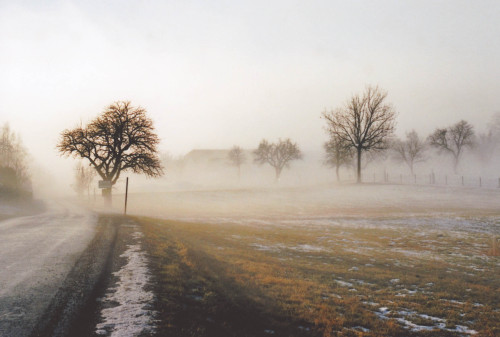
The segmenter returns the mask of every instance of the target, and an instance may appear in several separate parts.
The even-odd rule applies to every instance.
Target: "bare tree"
[[[328,142],[324,143],[325,157],[325,164],[335,168],[337,181],[341,181],[340,180],[339,170],[341,166],[351,166],[353,163],[354,152],[352,147],[347,144],[337,137],[332,137]]]
[[[81,198],[86,190],[88,199],[90,199],[90,188],[94,179],[96,175],[96,171],[92,167],[83,165],[80,161],[75,168],[75,183],[73,187]]]
[[[135,173],[143,173],[151,177],[156,177],[163,174],[163,169],[158,156],[157,146],[160,138],[154,133],[153,121],[146,116],[146,110],[141,107],[133,107],[129,101],[119,101],[107,107],[99,116],[84,127],[80,126],[70,130],[63,130],[61,138],[57,147],[62,155],[87,159],[100,177],[114,186],[123,171],[131,171]],[[111,201],[111,187],[102,191],[103,195],[109,204]]]
[[[336,137],[347,144],[356,151],[357,159],[357,182],[361,183],[361,161],[363,152],[378,151],[387,149],[389,145],[388,141],[395,129],[395,121],[396,113],[392,105],[385,102],[388,93],[377,87],[368,86],[362,95],[358,94],[352,96],[350,100],[342,107],[330,112],[324,111],[322,116],[327,122],[327,130],[331,137]]]
[[[236,166],[238,169],[238,179],[240,179],[241,167],[241,165],[245,163],[246,159],[245,155],[242,149],[238,146],[233,146],[233,148],[229,151],[228,156],[231,165]]]
[[[297,144],[296,143],[292,143],[290,139],[282,140],[281,139],[276,143],[269,143],[267,140],[263,139],[260,143],[258,148],[254,152],[254,161],[260,165],[267,163],[271,165],[275,170],[275,177],[278,182],[283,168],[289,167],[291,161],[293,160],[302,159],[302,154]]]
[[[463,152],[466,147],[472,147],[474,144],[474,133],[473,126],[463,120],[447,128],[437,129],[428,137],[429,144],[438,149],[439,152],[443,152],[451,154],[454,160],[454,172],[457,173],[457,169]]]
[[[412,176],[414,173],[414,163],[425,161],[425,155],[426,145],[425,141],[421,140],[416,131],[412,129],[412,131],[406,133],[406,140],[396,139],[393,144],[393,148],[395,155],[395,159],[403,162],[407,164],[410,169]]]

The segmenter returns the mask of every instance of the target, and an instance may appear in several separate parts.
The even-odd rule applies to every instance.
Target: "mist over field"
[[[180,336],[500,336],[500,328],[500,78],[500,4],[496,1],[356,1],[266,1],[239,2],[223,1],[48,1],[0,2],[0,336]]]

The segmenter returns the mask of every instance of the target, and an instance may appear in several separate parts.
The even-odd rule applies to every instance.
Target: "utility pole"
[[[128,182],[129,178],[127,176],[126,181],[126,187],[125,198],[124,215],[128,214],[127,213],[127,207],[128,191]]]

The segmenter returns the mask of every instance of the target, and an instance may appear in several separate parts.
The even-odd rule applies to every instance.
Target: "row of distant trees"
[[[284,168],[289,167],[291,161],[299,159],[302,159],[303,155],[297,144],[292,142],[290,139],[280,140],[275,143],[269,143],[267,140],[263,139],[260,143],[257,149],[253,152],[254,158],[254,162],[261,165],[268,164],[274,168],[276,181],[278,181]],[[245,163],[247,159],[242,149],[238,146],[234,146],[228,153],[228,157],[231,164],[237,167],[238,171],[238,177],[240,179],[241,165]]]
[[[406,138],[400,139],[394,136],[397,115],[392,105],[386,101],[387,93],[377,87],[367,87],[363,93],[354,95],[341,107],[335,110],[322,112],[322,116],[326,122],[329,139],[323,146],[326,153],[326,163],[336,169],[337,179],[339,179],[339,169],[343,166],[349,167],[356,166],[357,182],[361,181],[362,158],[364,154],[367,162],[375,157],[391,155],[393,158],[406,164],[413,176],[415,164],[426,160],[428,150],[435,149],[438,153],[450,156],[453,160],[453,170],[456,174],[465,149],[474,149],[482,160],[489,158],[494,150],[500,143],[500,114],[495,114],[487,133],[476,136],[473,126],[469,122],[462,120],[445,128],[438,128],[426,138],[421,138],[414,129],[406,133]]]
[[[397,115],[395,109],[387,100],[387,92],[377,87],[368,86],[362,93],[354,94],[343,106],[331,111],[324,111],[321,116],[325,121],[329,139],[324,146],[326,153],[326,163],[336,168],[337,173],[342,166],[355,166],[357,175],[357,181],[361,183],[362,162],[391,150],[396,158],[406,163],[413,173],[414,164],[425,159],[425,151],[432,147],[453,157],[456,170],[465,149],[480,144],[483,152],[497,145],[499,137],[493,136],[500,134],[500,116],[497,116],[490,133],[476,137],[472,126],[464,120],[445,128],[438,128],[424,140],[414,131],[408,132],[405,139],[398,139],[394,137]],[[158,155],[159,138],[154,131],[153,122],[146,115],[146,110],[141,107],[133,107],[129,101],[120,101],[110,105],[95,119],[87,125],[64,130],[57,147],[62,155],[84,159],[92,170],[87,172],[84,166],[79,166],[76,171],[78,184],[74,187],[79,191],[87,189],[94,173],[111,186],[117,182],[122,172],[129,171],[155,177],[163,175],[163,166]],[[284,169],[294,160],[302,158],[302,154],[297,144],[288,139],[272,143],[264,139],[253,153],[255,162],[259,164],[268,164],[274,168],[277,181]],[[229,153],[229,158],[234,165],[238,167],[238,175],[245,160],[243,150],[236,146]],[[111,188],[103,188],[103,195],[111,197]]]
[[[6,122],[0,129],[0,194],[4,196],[18,196],[31,194],[31,182],[27,162],[28,153],[22,143],[21,137],[14,132]]]
[[[456,173],[465,149],[473,147],[482,159],[489,158],[491,153],[500,141],[500,114],[495,115],[488,134],[482,134],[476,137],[473,126],[464,120],[445,128],[438,128],[424,140],[414,129],[406,133],[406,138],[400,139],[394,136],[397,114],[393,106],[386,101],[387,93],[379,88],[368,86],[363,93],[353,95],[343,106],[331,111],[322,112],[322,118],[326,121],[329,140],[324,144],[325,158],[325,164],[335,168],[337,179],[340,180],[339,171],[342,166],[356,168],[357,182],[361,181],[362,162],[371,162],[374,158],[391,156],[395,160],[405,163],[413,176],[415,163],[426,161],[428,151],[433,148],[442,154],[449,155],[453,160],[453,168]],[[275,170],[277,181],[283,169],[289,166],[291,161],[302,158],[302,154],[298,146],[289,139],[272,144],[263,139],[254,153],[254,162],[261,164],[269,163]],[[240,174],[240,168],[246,159],[243,151],[240,147],[234,146],[229,153],[229,160],[233,165],[238,167],[238,177]]]

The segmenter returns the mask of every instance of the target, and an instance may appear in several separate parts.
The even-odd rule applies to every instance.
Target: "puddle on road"
[[[152,292],[144,290],[150,279],[149,271],[147,267],[147,258],[145,252],[141,250],[140,240],[144,235],[137,231],[132,234],[135,243],[127,246],[127,250],[120,256],[127,258],[127,263],[117,272],[113,274],[118,277],[118,281],[115,287],[108,289],[106,296],[102,301],[104,308],[101,312],[102,320],[96,327],[96,334],[104,336],[135,337],[142,333],[155,332],[154,318],[157,313],[151,309],[152,302],[154,296]]]

